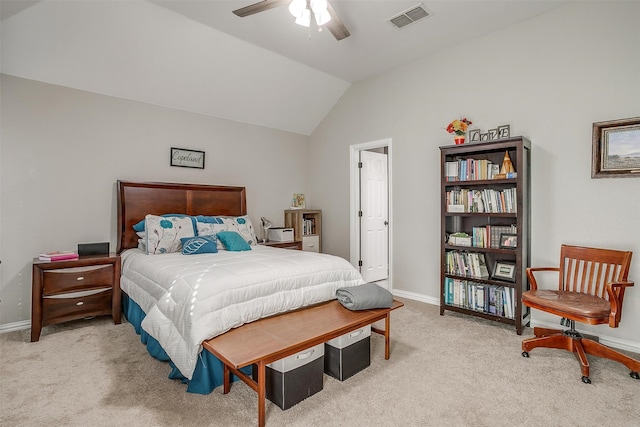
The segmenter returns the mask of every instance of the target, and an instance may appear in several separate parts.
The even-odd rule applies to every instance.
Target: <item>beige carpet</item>
[[[578,363],[572,354],[546,349],[534,349],[529,360],[521,356],[520,339],[512,328],[479,319],[453,314],[439,315],[436,306],[406,300],[406,306],[393,313],[391,359],[384,361],[384,340],[378,335],[372,336],[372,365],[343,383],[324,375],[324,390],[286,411],[267,401],[267,426],[640,426],[640,381],[629,378],[627,368],[617,363],[592,357],[591,385],[582,384]],[[44,328],[40,342],[30,343],[28,330],[0,335],[0,426],[207,426],[253,426],[257,424],[257,404],[255,392],[242,383],[235,383],[229,395],[222,395],[220,388],[205,396],[185,392],[185,385],[167,378],[168,364],[151,359],[130,324],[114,325],[105,317]],[[528,328],[524,336],[532,334]]]

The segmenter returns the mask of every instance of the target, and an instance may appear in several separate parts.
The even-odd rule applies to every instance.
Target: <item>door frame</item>
[[[388,267],[389,271],[388,278],[389,291],[393,291],[393,227],[392,176],[392,138],[388,138],[380,140],[351,145],[350,148],[350,210],[350,263],[360,270],[358,263],[360,259],[360,227],[358,213],[359,209],[360,191],[360,175],[358,165],[360,157],[360,151],[365,151],[377,148],[387,148],[388,208]]]

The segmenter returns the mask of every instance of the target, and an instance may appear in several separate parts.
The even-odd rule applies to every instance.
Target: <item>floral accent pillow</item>
[[[234,227],[233,231],[235,231],[239,233],[249,245],[257,245],[257,239],[255,231],[252,224],[251,220],[248,215],[233,218],[234,220]]]
[[[158,254],[180,252],[182,247],[181,238],[195,236],[191,218],[187,217],[164,217],[152,215],[147,215],[145,218],[146,244],[147,254]]]
[[[251,245],[257,244],[257,237],[250,218],[248,215],[236,217],[206,216],[199,215],[195,217],[197,220],[197,231],[198,235],[211,235],[216,234],[221,231],[234,231],[241,235],[246,242]],[[225,249],[223,245],[218,241],[218,249]]]
[[[216,237],[219,232],[224,231],[228,231],[233,230],[233,222],[228,220],[225,222],[223,218],[217,217],[207,217],[209,221],[205,222],[197,221],[197,236],[212,236]],[[221,241],[217,241],[217,248],[220,250],[224,250],[225,248]]]

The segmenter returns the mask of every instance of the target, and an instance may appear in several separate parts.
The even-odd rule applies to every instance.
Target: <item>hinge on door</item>
[[[363,266],[363,261],[361,260],[358,261],[358,266],[361,266],[359,267]]]
[[[363,167],[363,163],[362,162],[358,162],[358,168],[362,168]]]
[[[362,211],[358,211],[358,216],[361,217],[363,216],[363,212]]]

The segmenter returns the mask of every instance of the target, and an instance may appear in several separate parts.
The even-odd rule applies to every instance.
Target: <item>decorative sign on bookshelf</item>
[[[469,142],[485,142],[498,140],[505,139],[510,137],[510,125],[500,125],[493,129],[489,129],[488,131],[483,133],[480,129],[475,129],[469,130]]]

